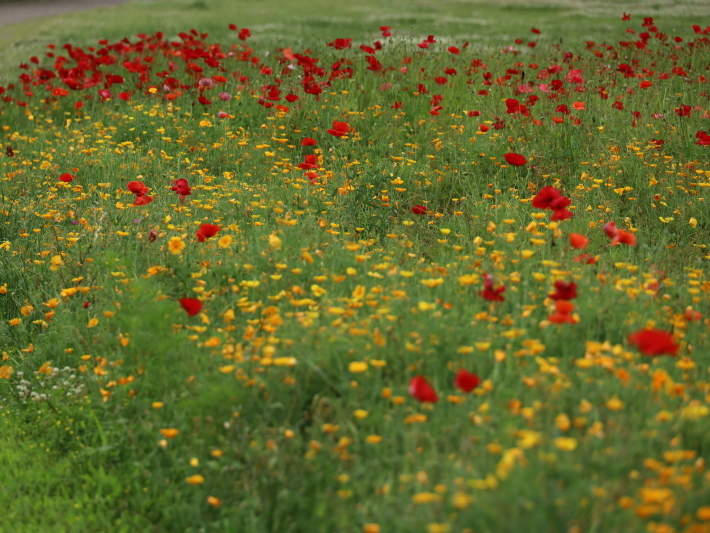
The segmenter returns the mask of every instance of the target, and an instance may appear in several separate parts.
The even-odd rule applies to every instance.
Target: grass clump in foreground
[[[434,36],[400,40],[396,26],[361,44],[345,38],[298,47],[279,41],[266,54],[249,46],[250,31],[240,27],[219,43],[195,30],[171,37],[158,33],[87,47],[64,44],[26,62],[19,80],[2,88],[2,175],[0,179],[0,311],[0,404],[13,436],[2,443],[2,454],[16,461],[15,435],[48,470],[41,479],[28,476],[11,513],[20,530],[47,530],[32,498],[40,486],[59,531],[516,531],[707,531],[710,527],[708,453],[708,232],[707,189],[710,185],[707,66],[710,30],[697,26],[676,37],[648,18],[613,40],[559,45],[537,30],[498,49],[485,51]]]

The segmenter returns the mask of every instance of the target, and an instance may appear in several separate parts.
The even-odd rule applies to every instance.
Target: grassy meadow
[[[339,532],[366,533],[595,532],[710,533],[710,208],[710,8],[701,2],[612,5],[608,2],[357,2],[244,2],[141,2],[5,27],[0,42],[0,518],[0,532]]]

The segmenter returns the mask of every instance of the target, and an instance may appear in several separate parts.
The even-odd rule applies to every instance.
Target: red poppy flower
[[[208,238],[215,236],[219,231],[220,227],[213,224],[205,223],[200,226],[196,233],[196,236],[199,242],[204,242]]]
[[[698,131],[696,134],[696,138],[699,140],[695,143],[700,146],[706,146],[710,145],[710,134],[709,134],[704,131]]]
[[[519,154],[515,153],[507,153],[503,155],[505,159],[508,164],[514,166],[522,166],[527,163],[527,159],[523,156]]]
[[[332,47],[338,50],[345,49],[351,47],[352,38],[338,38],[331,42],[326,45]]]
[[[327,133],[337,137],[342,137],[348,133],[350,128],[347,122],[333,121],[333,128],[327,130]]]
[[[603,230],[607,236],[607,237],[612,238],[616,237],[618,231],[615,222],[608,222],[603,226]]]
[[[569,219],[573,217],[574,215],[572,212],[564,208],[562,209],[556,209],[553,214],[550,218],[551,221],[560,221]]]
[[[675,113],[680,117],[686,117],[690,116],[692,108],[690,105],[685,105],[681,104],[680,108],[675,108]]]
[[[615,222],[608,222],[603,227],[605,234],[612,239],[610,243],[612,246],[621,244],[625,244],[631,246],[636,246],[636,237],[634,233],[616,228]]]
[[[306,170],[311,170],[319,168],[318,161],[318,156],[314,154],[310,154],[305,156],[305,162],[297,165],[298,168]]]
[[[133,203],[134,206],[139,206],[146,205],[152,202],[154,199],[153,197],[143,194],[137,194],[135,199]]]
[[[309,137],[302,139],[301,144],[303,146],[313,146],[317,145],[317,141],[314,139]]]
[[[636,346],[641,353],[648,356],[665,355],[671,355],[676,356],[679,348],[673,341],[673,337],[670,333],[663,330],[653,329],[642,329],[628,336],[629,343]]]
[[[126,185],[129,191],[135,194],[145,194],[148,192],[148,188],[140,181],[131,181]]]
[[[180,202],[183,202],[185,197],[191,194],[191,189],[189,186],[188,182],[185,178],[181,178],[173,182],[173,187],[170,189],[174,191],[180,196]]]
[[[584,253],[586,254],[581,254],[574,259],[574,262],[588,264],[596,264],[597,262],[596,258],[591,255],[592,254]]]
[[[183,298],[178,301],[190,317],[196,315],[201,311],[203,305],[201,301],[195,298]]]
[[[544,186],[532,200],[532,207],[539,209],[546,209],[550,208],[551,203],[561,196],[560,192],[555,188],[551,186]]]
[[[422,215],[426,214],[428,210],[425,206],[419,205],[415,205],[411,210],[414,214],[421,215]]]
[[[625,244],[629,246],[636,246],[637,243],[635,234],[631,232],[619,229],[616,236],[612,240],[610,244],[611,245]]]
[[[584,236],[580,234],[574,233],[569,234],[570,245],[574,248],[578,249],[582,249],[586,247],[589,243],[589,239]]]
[[[558,210],[563,209],[567,207],[571,204],[571,199],[561,195],[556,198],[552,199],[549,204],[548,208],[554,210]]]
[[[464,392],[469,393],[479,385],[481,380],[478,376],[474,373],[469,372],[464,369],[460,369],[457,374],[453,382],[454,386]]]
[[[63,182],[69,183],[74,179],[77,177],[72,174],[68,173],[64,173],[60,175],[59,180]]]
[[[686,320],[689,321],[697,321],[701,320],[703,315],[699,312],[694,310],[690,306],[686,308],[684,315]]]
[[[423,402],[436,403],[438,400],[438,396],[435,390],[429,383],[423,375],[417,375],[411,379],[408,389],[409,394],[417,400]]]
[[[484,282],[484,289],[477,294],[487,300],[492,301],[503,301],[506,299],[501,295],[506,289],[504,285],[501,285],[495,288],[493,286],[493,277],[489,274],[483,274]]]
[[[548,295],[552,300],[571,300],[576,298],[577,294],[576,290],[577,286],[574,282],[566,283],[561,280],[557,280],[554,284],[555,292]]]
[[[568,323],[573,324],[577,322],[572,314],[574,310],[574,303],[564,300],[555,301],[555,312],[548,317],[548,321],[557,324],[561,324]]]

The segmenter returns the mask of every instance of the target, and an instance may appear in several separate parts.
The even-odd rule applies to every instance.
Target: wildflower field
[[[484,44],[375,22],[355,36],[259,38],[256,30],[226,20],[216,38],[195,28],[173,33],[153,32],[85,43],[53,42],[24,59],[0,89],[0,532],[508,532],[710,532],[710,208],[710,26],[690,23],[666,31],[663,18],[623,12],[614,17],[620,26],[594,40],[557,38],[553,26],[531,25],[507,41]]]

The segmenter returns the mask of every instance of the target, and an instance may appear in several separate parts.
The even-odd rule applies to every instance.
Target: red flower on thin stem
[[[150,190],[140,181],[130,181],[127,185],[128,190],[132,193],[137,194],[145,194]]]
[[[570,245],[574,248],[578,249],[582,249],[586,247],[589,243],[589,239],[584,236],[580,234],[574,233],[569,234]]]
[[[532,201],[532,206],[537,209],[548,209],[553,202],[561,196],[560,192],[555,187],[549,186],[545,186],[539,191]]]
[[[77,177],[72,174],[68,173],[64,173],[60,175],[59,180],[66,183],[69,183]]]
[[[416,205],[410,209],[415,214],[419,215],[423,215],[427,213],[428,209],[424,206],[420,205]]]
[[[557,280],[554,284],[555,292],[548,295],[552,300],[571,300],[577,298],[577,293],[576,291],[577,287],[575,283],[571,282],[567,283],[562,280]]]
[[[603,227],[605,234],[611,239],[610,245],[613,246],[621,244],[625,244],[629,246],[636,246],[636,237],[634,233],[617,228],[615,222],[608,222]]]
[[[421,402],[436,403],[438,400],[438,396],[434,388],[429,383],[423,375],[417,375],[411,379],[408,389],[409,395]]]
[[[501,295],[506,289],[504,285],[500,285],[494,289],[493,284],[493,277],[489,274],[484,274],[484,289],[477,294],[487,300],[492,301],[503,301],[506,299]]]
[[[671,333],[663,330],[653,329],[642,329],[628,336],[629,343],[636,346],[641,353],[648,356],[667,355],[676,356],[680,347],[674,343]]]
[[[318,156],[314,154],[310,154],[305,156],[304,162],[297,165],[298,168],[306,170],[311,170],[319,168],[318,161]]]
[[[191,189],[189,186],[188,182],[185,178],[181,178],[173,182],[173,187],[170,189],[174,191],[180,196],[180,202],[183,203],[186,196],[191,194]]]
[[[350,128],[348,123],[339,121],[334,121],[333,128],[327,130],[327,133],[337,137],[343,137],[348,133]]]
[[[141,206],[146,205],[150,203],[154,200],[154,198],[145,194],[137,194],[135,199],[133,203],[134,206]]]
[[[197,315],[201,310],[203,305],[201,301],[195,298],[183,298],[178,300],[179,302],[188,315],[191,316]]]
[[[514,153],[507,153],[503,155],[505,159],[508,164],[514,166],[522,166],[527,163],[527,159],[520,154]]]
[[[559,300],[555,302],[555,312],[548,317],[549,321],[556,324],[563,324],[568,323],[573,324],[577,322],[577,321],[572,314],[575,307],[572,302],[565,300]]]
[[[208,238],[215,236],[219,231],[220,227],[213,224],[205,223],[200,226],[196,233],[196,236],[199,242],[204,242]]]
[[[460,369],[457,374],[453,382],[454,386],[464,392],[469,393],[479,385],[481,381],[479,376],[474,373],[469,372],[464,369]]]

